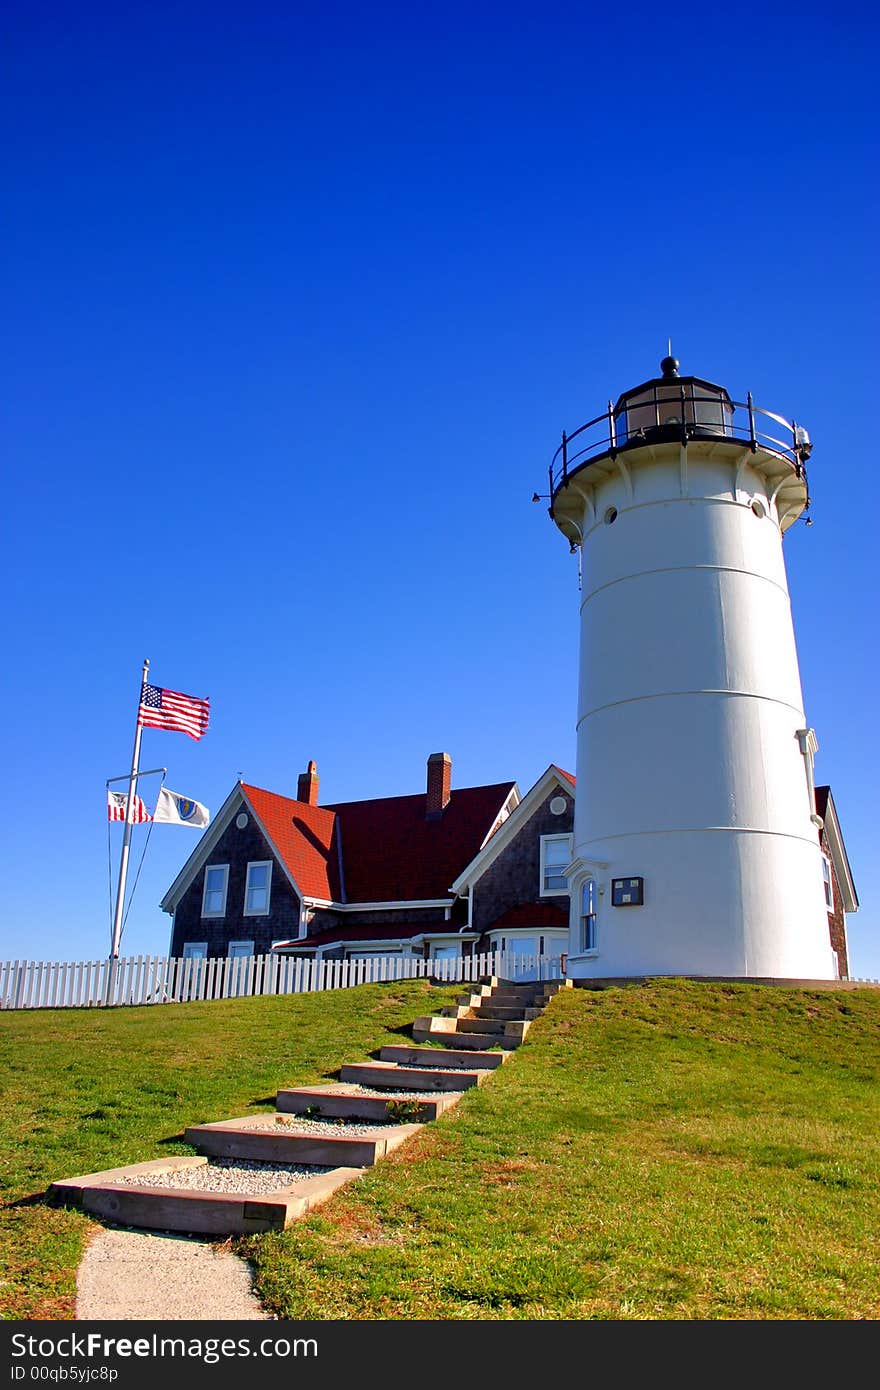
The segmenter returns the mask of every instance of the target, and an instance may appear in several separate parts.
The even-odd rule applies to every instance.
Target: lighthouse
[[[829,935],[813,778],[816,738],[805,717],[782,545],[783,534],[809,510],[806,464],[812,447],[805,428],[699,377],[682,375],[671,354],[661,362],[661,375],[634,388],[563,440],[550,467],[550,516],[581,558],[577,776],[572,862],[568,869],[571,909],[568,970],[573,979],[669,975],[833,979],[837,973]]]

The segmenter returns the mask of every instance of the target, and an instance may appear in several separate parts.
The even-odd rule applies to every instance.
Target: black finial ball
[[[679,368],[680,364],[679,359],[672,356],[667,356],[660,363],[662,373],[664,378],[677,378],[679,375]]]

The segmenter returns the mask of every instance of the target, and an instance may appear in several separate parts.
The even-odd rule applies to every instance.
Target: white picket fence
[[[347,988],[356,985],[427,977],[445,982],[471,982],[489,974],[511,980],[547,980],[561,977],[561,957],[526,955],[497,951],[475,955],[427,960],[399,955],[318,961],[279,955],[232,958],[186,959],[144,956],[76,962],[42,962],[23,960],[0,962],[0,1009],[68,1008],[143,1005],[259,995],[277,995]]]

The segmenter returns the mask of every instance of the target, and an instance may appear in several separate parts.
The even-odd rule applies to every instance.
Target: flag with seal
[[[159,792],[153,818],[154,823],[165,823],[187,825],[196,828],[204,828],[209,824],[210,814],[207,807],[193,799],[187,798],[163,787]]]

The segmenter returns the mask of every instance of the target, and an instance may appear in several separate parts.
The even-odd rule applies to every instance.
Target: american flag
[[[124,822],[128,792],[113,792],[108,789],[107,795],[108,803],[108,820],[115,822]],[[136,824],[152,821],[153,817],[149,812],[143,800],[136,794],[132,797],[131,823]]]
[[[209,718],[209,701],[147,684],[144,686],[138,714],[138,725],[183,732],[196,740],[200,739],[207,730]]]

